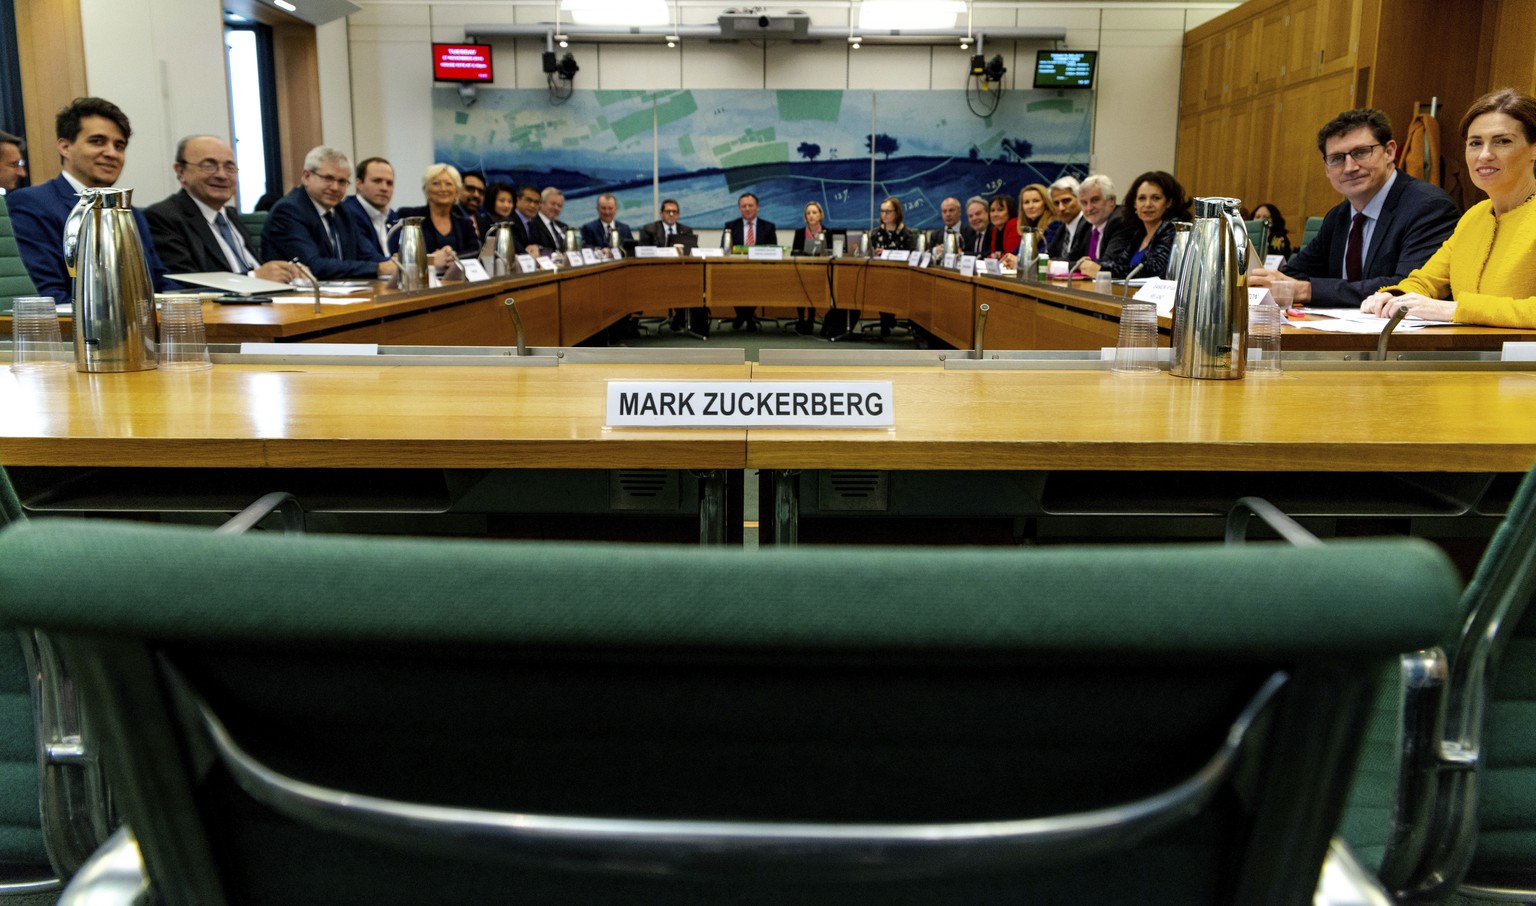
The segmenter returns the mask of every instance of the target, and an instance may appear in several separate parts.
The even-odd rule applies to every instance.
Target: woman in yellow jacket
[[[1503,327],[1536,328],[1536,99],[1505,88],[1478,99],[1463,118],[1461,127],[1470,179],[1490,197],[1472,207],[1461,219],[1452,235],[1428,261],[1397,284],[1362,300],[1362,310],[1388,317],[1405,307],[1411,317]]]

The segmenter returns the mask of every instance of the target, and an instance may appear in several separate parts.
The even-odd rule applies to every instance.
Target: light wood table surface
[[[1277,378],[1212,381],[1183,380],[1164,373],[1143,377],[1121,376],[1105,371],[948,371],[934,367],[887,368],[839,367],[753,366],[753,381],[890,379],[895,393],[895,428],[888,430],[835,431],[749,430],[747,467],[766,469],[1271,471],[1434,472],[1524,472],[1536,461],[1536,369],[1520,372],[1294,371]]]
[[[555,367],[216,365],[211,371],[192,373],[152,371],[123,374],[84,374],[73,371],[18,375],[0,368],[0,463],[9,466],[169,466],[249,468],[525,468],[580,469],[647,468],[740,470],[746,465],[744,429],[610,431],[604,427],[606,382],[610,380],[681,379],[741,380],[749,376],[747,365],[562,365]]]

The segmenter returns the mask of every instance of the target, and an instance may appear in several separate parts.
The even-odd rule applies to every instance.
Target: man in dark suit
[[[759,203],[755,194],[748,192],[738,196],[738,209],[742,216],[725,223],[725,229],[730,247],[759,245],[766,246],[778,245],[774,223],[758,217]],[[733,329],[740,330],[757,331],[756,306],[736,306],[736,316],[732,322]]]
[[[170,273],[190,273],[227,271],[285,283],[299,275],[297,269],[287,261],[258,262],[250,247],[249,236],[234,207],[229,205],[236,192],[238,171],[231,146],[213,135],[184,137],[177,145],[174,169],[183,190],[144,210],[158,252]]]
[[[395,173],[391,164],[383,158],[371,157],[360,162],[356,169],[356,194],[345,198],[339,209],[352,218],[370,240],[373,247],[380,256],[388,256],[388,231],[399,219],[398,211],[390,207],[394,191]]]
[[[492,223],[491,213],[485,210],[484,205],[487,183],[484,175],[479,172],[466,170],[461,176],[462,190],[460,203],[475,225],[477,235],[483,237]]]
[[[56,144],[63,170],[60,176],[38,185],[7,194],[9,211],[21,258],[39,294],[52,297],[58,304],[72,300],[73,283],[65,264],[62,238],[66,221],[84,188],[112,188],[121,173],[132,131],[127,116],[115,104],[100,98],[82,97],[61,110],[56,117]],[[172,291],[178,287],[166,278],[166,270],[157,253],[148,223],[141,211],[133,212],[151,276],[158,291]]]
[[[957,198],[949,197],[941,201],[940,210],[942,226],[929,233],[929,245],[938,256],[942,254],[946,234],[957,236],[959,254],[966,254],[975,244],[975,231],[965,222],[964,213],[961,202]]]
[[[695,237],[694,230],[680,222],[680,204],[674,199],[666,199],[661,203],[658,220],[644,226],[638,231],[638,244],[665,247],[670,247],[681,243],[690,247],[696,244],[696,238],[685,240],[684,236]],[[704,339],[709,335],[710,321],[709,309],[705,307],[673,308],[670,325],[673,332],[684,332],[686,319],[687,331]]]
[[[525,253],[534,233],[534,225],[538,221],[541,199],[540,190],[536,186],[524,184],[517,188],[513,216],[509,219],[513,226],[513,254]]]
[[[582,239],[584,246],[594,248],[611,248],[613,234],[618,233],[621,248],[626,244],[633,248],[634,237],[629,226],[617,220],[617,201],[615,196],[606,193],[599,196],[596,203],[598,218],[584,224],[581,229]]]
[[[24,141],[19,136],[0,130],[0,188],[8,192],[15,190],[19,182],[28,175],[24,159]]]
[[[1395,170],[1396,146],[1387,114],[1369,107],[1342,112],[1319,131],[1318,145],[1329,180],[1346,199],[1328,212],[1316,238],[1277,270],[1259,268],[1251,275],[1250,286],[1266,287],[1283,279],[1295,282],[1295,303],[1324,307],[1357,308],[1364,299],[1425,263],[1453,231],[1461,212],[1442,189]]]
[[[263,231],[262,252],[266,260],[297,260],[309,267],[317,279],[383,279],[396,272],[398,266],[378,252],[354,219],[336,211],[345,194],[350,174],[347,156],[334,148],[318,145],[306,154],[300,185],[273,206]]]
[[[565,232],[569,227],[558,218],[563,209],[564,196],[562,191],[554,187],[546,187],[541,194],[537,217],[530,224],[531,231],[529,236],[530,244],[536,246],[541,257],[547,253],[565,251]]]
[[[1082,243],[1074,241],[1067,257],[1063,259],[1069,261],[1074,269],[1092,275],[1097,273],[1097,267],[1084,267],[1091,262],[1094,266],[1109,257],[1110,248],[1127,228],[1118,208],[1116,191],[1110,178],[1103,174],[1092,174],[1082,181],[1078,194],[1079,203],[1087,229],[1082,230]]]

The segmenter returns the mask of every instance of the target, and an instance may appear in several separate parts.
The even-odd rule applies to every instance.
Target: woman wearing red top
[[[991,223],[983,250],[987,257],[998,259],[1017,250],[1020,240],[1015,200],[1011,194],[998,194],[989,201],[989,216]]]

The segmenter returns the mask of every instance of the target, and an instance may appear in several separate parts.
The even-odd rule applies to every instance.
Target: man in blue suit
[[[318,280],[383,279],[396,272],[397,266],[377,250],[354,218],[335,211],[345,195],[350,173],[347,155],[329,146],[317,146],[309,151],[305,158],[301,184],[273,205],[263,231],[262,252],[265,260],[296,260],[308,266]]]
[[[633,247],[634,239],[630,227],[616,219],[617,209],[617,201],[615,196],[606,193],[599,196],[596,203],[598,218],[584,224],[581,228],[581,234],[584,247],[597,248],[611,248],[613,234],[617,232],[621,246]]]
[[[39,294],[52,297],[58,304],[72,300],[73,284],[63,258],[63,235],[65,223],[78,199],[77,195],[85,189],[113,187],[124,166],[126,150],[132,132],[127,116],[115,104],[100,98],[82,97],[60,110],[56,117],[56,142],[63,170],[60,176],[36,186],[18,190],[6,197],[21,258]],[[177,285],[165,278],[166,271],[155,249],[149,225],[143,214],[136,210],[134,215],[152,279],[158,291],[176,290]]]
[[[778,245],[775,224],[758,217],[759,203],[755,194],[748,192],[738,196],[738,209],[742,217],[726,222],[725,227],[729,247],[758,245],[769,246]],[[756,306],[736,306],[736,316],[731,323],[734,330],[757,331]]]
[[[1453,231],[1461,212],[1442,189],[1395,170],[1396,148],[1389,119],[1380,109],[1360,108],[1343,112],[1319,130],[1318,145],[1329,181],[1346,199],[1329,211],[1316,238],[1277,270],[1258,268],[1251,276],[1250,285],[1264,287],[1283,280],[1294,282],[1296,303],[1324,307],[1357,309],[1364,298],[1398,281],[1427,261]]]
[[[371,157],[360,162],[356,169],[356,194],[345,198],[340,205],[342,211],[353,218],[357,225],[362,227],[374,250],[381,256],[387,256],[387,233],[399,219],[398,211],[390,207],[394,190],[395,174],[391,164],[383,158]]]

